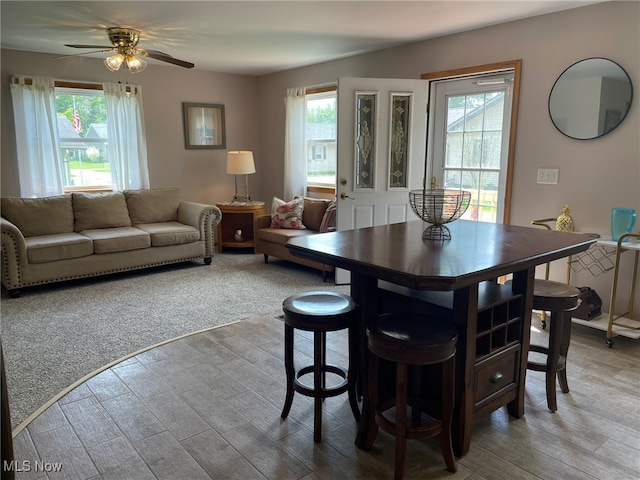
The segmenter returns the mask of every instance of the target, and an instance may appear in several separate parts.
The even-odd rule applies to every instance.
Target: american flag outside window
[[[77,133],[78,133],[82,132],[82,128],[81,121],[80,117],[77,111],[74,111],[73,118],[73,126]]]

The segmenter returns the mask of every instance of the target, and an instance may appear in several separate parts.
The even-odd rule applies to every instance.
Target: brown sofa
[[[214,206],[180,200],[180,191],[176,187],[95,194],[78,193],[40,198],[1,198],[2,284],[13,297],[18,296],[23,287],[112,273],[203,258],[205,264],[210,264],[214,253],[214,227],[221,221],[221,211]]]
[[[327,278],[327,273],[334,271],[335,267],[293,256],[285,245],[289,239],[298,237],[318,234],[335,230],[334,213],[330,215],[336,204],[328,200],[305,197],[302,222],[306,228],[304,230],[281,228],[271,228],[271,215],[256,216],[254,228],[255,252],[264,254],[264,263],[268,263],[269,255],[285,260],[320,270],[324,282]]]

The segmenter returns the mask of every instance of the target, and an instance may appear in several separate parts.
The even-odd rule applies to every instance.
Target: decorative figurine
[[[570,209],[568,205],[564,205],[562,208],[562,214],[557,218],[556,225],[556,230],[558,231],[571,232],[575,231],[574,223],[573,219],[570,214]]]

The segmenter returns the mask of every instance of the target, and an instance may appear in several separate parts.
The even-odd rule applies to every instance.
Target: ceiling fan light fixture
[[[134,29],[119,27],[111,27],[106,30],[112,46],[92,45],[85,45],[65,44],[65,46],[75,48],[98,48],[103,53],[111,52],[113,54],[104,61],[106,67],[111,71],[118,71],[124,63],[132,74],[141,72],[147,67],[147,62],[141,57],[149,57],[164,62],[180,66],[184,68],[195,68],[193,63],[177,59],[168,54],[153,50],[147,50],[140,48],[136,48],[140,37],[140,32]]]
[[[104,62],[107,68],[112,71],[116,71],[120,69],[121,66],[125,59],[124,55],[120,53],[117,53],[105,59]]]
[[[126,63],[129,70],[132,74],[135,74],[143,71],[147,67],[147,62],[137,56],[133,54],[131,54],[126,57]]]

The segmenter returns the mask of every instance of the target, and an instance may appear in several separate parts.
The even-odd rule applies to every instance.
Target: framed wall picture
[[[224,105],[216,104],[190,103],[183,102],[183,112],[185,147],[187,149],[222,149],[226,148],[225,128]]]

